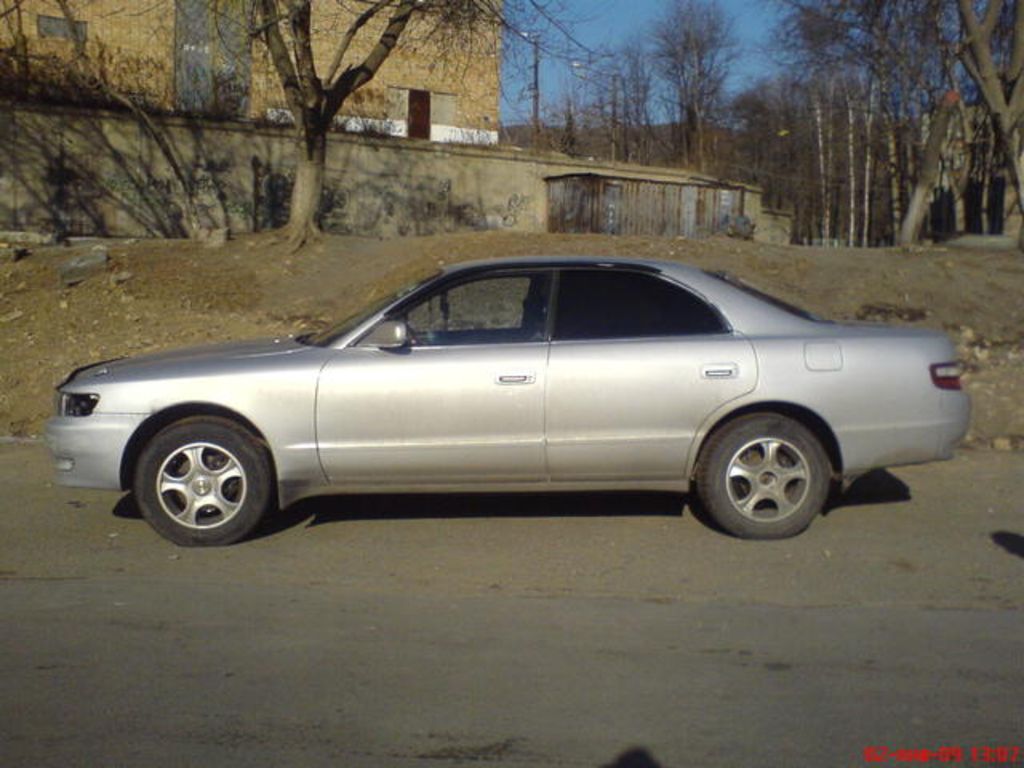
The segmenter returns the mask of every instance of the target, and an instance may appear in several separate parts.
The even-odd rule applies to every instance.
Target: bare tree
[[[830,175],[831,169],[831,129],[832,121],[831,108],[826,118],[822,105],[823,101],[831,107],[832,98],[834,89],[830,80],[824,95],[817,88],[812,96],[816,131],[819,172],[819,181],[821,192],[821,230],[820,235],[824,245],[831,241],[831,220],[832,202],[831,195],[832,187]]]
[[[926,143],[922,156],[917,180],[900,230],[899,241],[900,245],[908,245],[917,242],[928,205],[928,199],[939,175],[941,158],[950,125],[954,116],[960,95],[954,91],[949,91],[932,114]]]
[[[1024,159],[1022,153],[1024,142],[1021,125],[1024,114],[1024,10],[1018,0],[988,0],[980,18],[971,0],[958,0],[958,9],[962,27],[962,37],[958,48],[961,61],[975,83],[992,119],[997,145],[1001,151],[1015,191],[1017,211],[1024,217]],[[1003,31],[1008,39],[999,46],[1000,21],[1004,22]],[[1024,226],[1019,233],[1019,246],[1024,251]],[[1009,11],[1011,18],[1004,16]]]
[[[1024,11],[1019,0],[914,0],[786,0],[808,12],[830,20],[850,53],[860,52],[864,60],[870,61],[883,92],[883,107],[889,111],[895,178],[905,166],[913,183],[900,224],[900,243],[916,242],[928,209],[928,201],[941,172],[944,145],[955,120],[966,151],[971,151],[976,122],[957,95],[964,87],[962,71],[972,80],[989,115],[996,146],[1015,191],[1017,211],[1024,217],[1024,134],[1020,131],[1024,112]],[[954,190],[961,194],[967,183],[972,162],[964,162]],[[907,129],[917,134],[917,152],[904,154]],[[952,65],[954,55],[963,66],[962,70]],[[899,205],[903,195],[893,195],[893,203]],[[1024,250],[1024,228],[1019,241]]]
[[[965,118],[965,109],[945,115],[939,107],[944,92],[961,90],[957,70],[949,65],[950,56],[942,41],[951,23],[957,25],[950,0],[779,0],[787,10],[785,29],[796,43],[791,60],[811,77],[829,77],[839,71],[847,81],[856,80],[868,85],[863,151],[865,155],[865,206],[870,203],[876,132],[875,119],[881,123],[877,130],[885,139],[886,152],[879,158],[878,171],[888,178],[887,194],[879,196],[876,204],[886,200],[891,233],[917,238],[929,209],[927,204],[938,178],[942,159],[941,151],[953,117]],[[844,184],[852,201],[856,181],[849,152]],[[870,222],[879,220],[866,207],[863,213],[865,233],[862,242],[871,239]],[[847,94],[848,135],[852,124]],[[929,131],[938,130],[940,134],[932,138]],[[852,230],[856,224],[848,221],[847,228]]]
[[[566,94],[563,101],[562,118],[562,127],[558,139],[558,150],[566,154],[572,156],[577,153],[577,143],[578,141],[576,123],[576,116],[577,108],[571,94]]]
[[[862,217],[862,227],[861,246],[867,248],[871,242],[872,208],[872,180],[873,161],[872,143],[873,135],[872,131],[875,114],[875,81],[873,77],[869,79],[864,127],[864,171]]]
[[[814,106],[820,99],[820,89],[789,75],[758,81],[737,95],[731,104],[731,123],[736,136],[736,154],[732,168],[735,175],[763,188],[763,203],[766,207],[791,210],[793,214],[792,237],[797,243],[821,237],[822,211],[822,193],[818,130]]]
[[[847,118],[847,182],[849,195],[848,207],[847,245],[851,247],[855,244],[856,236],[856,172],[855,168],[856,156],[856,120],[853,105],[853,100],[849,86],[845,91]]]
[[[24,32],[23,0],[0,0],[0,20],[6,28],[12,42],[12,52],[16,68],[18,84],[23,84],[27,82],[29,75],[29,62],[27,38]]]
[[[108,76],[102,64],[93,54],[83,36],[72,31],[71,37],[74,54],[68,73],[81,87],[100,94],[103,98],[130,112],[156,146],[170,169],[179,191],[179,198],[182,209],[185,234],[193,238],[200,236],[202,229],[196,198],[194,181],[187,166],[164,127],[154,119],[146,105],[125,92]],[[78,22],[72,0],[55,0],[70,30],[78,30]]]
[[[674,108],[677,131],[676,143],[682,161],[702,169],[705,161],[704,152],[706,124],[721,103],[725,83],[733,58],[736,43],[731,21],[715,0],[673,0],[662,18],[657,22],[652,35],[654,48],[653,53],[658,69],[670,92],[670,102]]]
[[[649,55],[640,38],[629,41],[619,50],[618,54],[623,103],[622,117],[624,154],[627,161],[647,163],[652,162],[652,149],[655,120],[653,113],[654,76]]]
[[[338,35],[330,39],[326,66],[320,66],[314,53],[313,0],[256,0],[256,34],[265,44],[295,123],[297,159],[287,232],[295,248],[319,234],[318,213],[323,186],[328,132],[336,115],[351,95],[368,84],[393,53],[407,42],[415,28],[421,36],[449,36],[437,49],[465,50],[466,45],[487,35],[496,35],[508,17],[508,4],[495,0],[351,0],[341,5],[352,13],[350,22]],[[541,0],[529,0],[529,4],[544,8]]]

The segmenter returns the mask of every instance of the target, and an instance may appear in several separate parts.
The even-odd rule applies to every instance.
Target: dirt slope
[[[0,264],[0,435],[37,436],[52,407],[52,388],[73,368],[97,360],[210,340],[278,334],[318,327],[353,311],[372,298],[437,269],[440,264],[494,256],[590,254],[663,258],[731,271],[763,289],[832,319],[867,319],[945,329],[959,343],[976,409],[970,442],[1024,449],[1024,258],[1012,252],[957,251],[932,248],[913,251],[803,248],[765,245],[722,239],[703,241],[592,236],[526,235],[493,232],[385,241],[332,237],[294,257],[272,234],[243,237],[215,250],[182,241],[107,242],[111,258],[107,270],[70,289],[59,288],[58,266],[75,253],[88,251],[92,246],[38,249],[20,261]]]

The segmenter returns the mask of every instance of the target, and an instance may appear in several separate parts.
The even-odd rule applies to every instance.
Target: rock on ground
[[[96,273],[104,271],[109,261],[109,253],[105,246],[98,246],[88,252],[76,255],[62,263],[58,269],[59,280],[62,287],[67,288],[77,285]]]

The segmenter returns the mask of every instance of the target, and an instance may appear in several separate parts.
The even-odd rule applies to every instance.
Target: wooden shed
[[[726,229],[733,218],[744,214],[744,191],[742,187],[719,185],[701,182],[671,182],[617,177],[594,174],[575,174],[547,178],[548,231],[554,233],[595,233],[619,235],[704,237]]]

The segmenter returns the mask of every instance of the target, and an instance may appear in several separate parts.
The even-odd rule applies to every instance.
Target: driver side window
[[[407,311],[404,318],[415,346],[444,346],[474,344],[512,343],[544,340],[546,336],[547,311],[550,289],[550,274],[535,273],[490,277],[457,284],[433,294]]]

